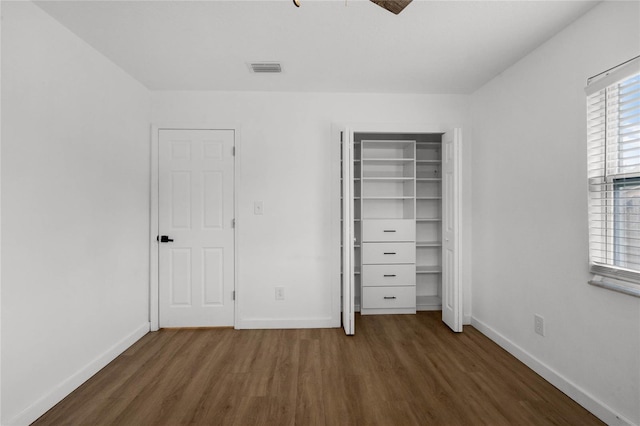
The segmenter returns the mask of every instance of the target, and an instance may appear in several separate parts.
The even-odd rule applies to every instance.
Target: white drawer
[[[416,286],[396,286],[394,287],[363,287],[362,308],[367,309],[392,308],[415,308],[416,304]]]
[[[363,265],[362,272],[362,286],[407,286],[416,284],[416,271],[415,264],[392,264],[390,265]]]
[[[369,242],[402,241],[415,241],[415,220],[363,220],[362,225],[363,234],[362,241]]]
[[[415,243],[362,243],[362,260],[363,264],[403,264],[415,263],[416,255]]]

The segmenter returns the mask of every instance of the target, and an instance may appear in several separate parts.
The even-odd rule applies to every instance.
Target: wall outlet
[[[254,201],[254,215],[263,215],[263,202],[261,201]]]
[[[539,315],[535,314],[534,315],[534,329],[535,333],[544,336],[545,334],[544,322],[544,318]]]
[[[275,287],[275,300],[283,300],[285,299],[284,292],[284,287]]]

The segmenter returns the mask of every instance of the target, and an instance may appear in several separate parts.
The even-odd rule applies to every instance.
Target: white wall
[[[239,303],[238,327],[302,327],[339,325],[339,307],[334,293],[339,287],[339,272],[335,268],[339,253],[334,237],[339,229],[339,193],[337,140],[332,140],[332,123],[427,123],[439,128],[467,125],[468,96],[441,96],[369,94],[342,94],[226,92],[153,92],[152,97],[152,122],[161,126],[166,124],[191,125],[219,124],[223,126],[238,126],[241,130],[239,155],[240,167],[237,185],[239,273],[237,278]],[[285,286],[285,301],[274,301],[274,286]],[[264,201],[264,216],[253,215],[253,201]]]
[[[640,54],[640,11],[638,2],[604,2],[472,95],[472,109],[474,153],[473,170],[473,323],[516,353],[608,422],[616,424],[615,413],[636,424],[640,423],[640,299],[587,285],[590,275],[588,271],[585,99],[584,90],[586,78]],[[543,315],[546,326],[546,337],[534,334],[533,313]]]
[[[32,421],[148,330],[149,146],[149,95],[146,89],[30,2],[2,2],[2,301],[2,424],[25,424]]]

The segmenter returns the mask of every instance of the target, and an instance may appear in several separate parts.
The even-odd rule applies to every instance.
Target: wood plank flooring
[[[600,425],[599,420],[472,327],[465,327],[463,334],[455,334],[442,324],[439,312],[422,312],[415,315],[357,316],[356,336],[346,337],[341,329],[270,330],[196,329],[170,329],[148,334],[119,357],[36,421],[36,425],[419,425]]]

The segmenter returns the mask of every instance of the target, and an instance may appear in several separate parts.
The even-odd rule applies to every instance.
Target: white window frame
[[[618,142],[611,142],[605,130],[605,136],[597,139],[602,140],[602,145],[596,145],[603,151],[602,172],[597,172],[598,168],[593,166],[592,159],[595,152],[590,134],[588,140],[589,146],[588,158],[589,178],[589,259],[590,271],[594,276],[590,284],[640,297],[640,269],[628,269],[615,265],[615,254],[616,250],[615,233],[616,217],[614,204],[615,200],[615,185],[623,179],[640,179],[640,170],[629,173],[619,173],[617,160],[612,168],[606,154],[608,147]],[[617,84],[640,73],[640,55],[614,68],[589,79],[585,90],[587,97],[587,109],[597,95],[605,94],[605,105],[608,100],[608,95]],[[592,129],[592,118],[587,116],[587,127],[590,133]],[[598,225],[602,227],[604,232],[596,230]]]

